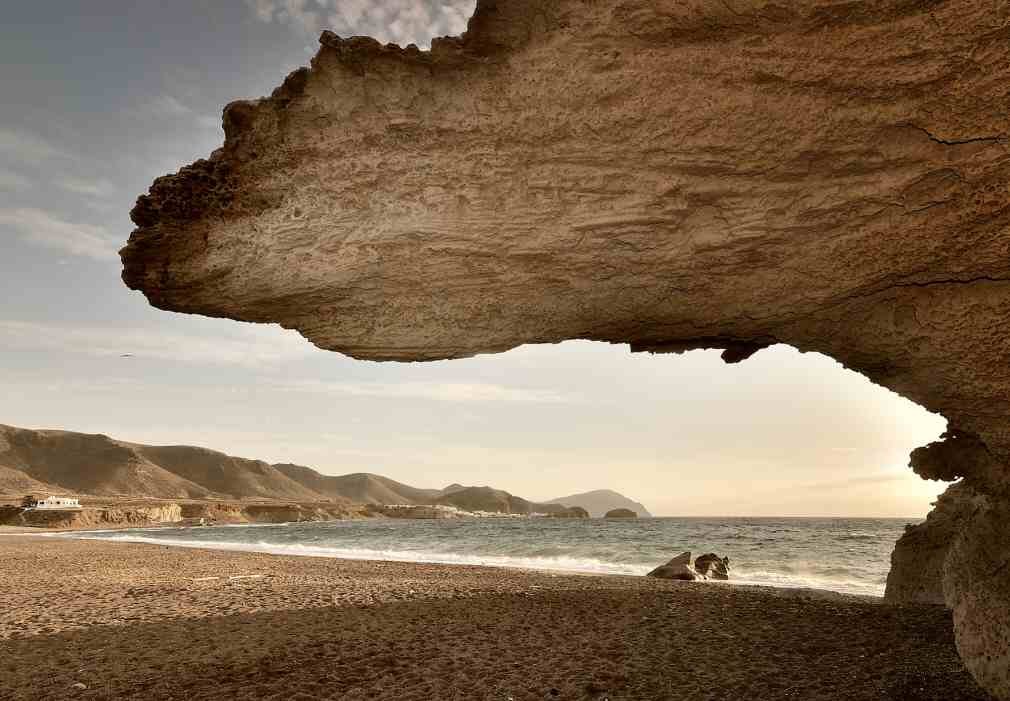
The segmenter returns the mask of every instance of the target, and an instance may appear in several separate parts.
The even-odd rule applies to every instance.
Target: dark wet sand
[[[647,578],[570,576],[502,569],[306,558],[0,535],[0,699],[179,699],[417,699],[728,699],[882,699],[955,701],[986,698],[964,670],[955,652],[949,615],[940,607],[894,607],[872,599],[799,597],[770,589],[656,581]]]

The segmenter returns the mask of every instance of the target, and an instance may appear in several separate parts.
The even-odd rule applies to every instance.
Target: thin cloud
[[[127,328],[112,326],[82,326],[9,320],[0,320],[0,346],[10,349],[61,352],[99,357],[122,358],[123,363],[140,363],[152,360],[175,363],[228,365],[257,368],[304,358],[314,353],[321,353],[294,332],[281,330],[271,326],[231,325],[228,330],[219,334],[174,333],[144,328]]]
[[[844,479],[800,485],[800,489],[821,491],[824,490],[833,490],[857,487],[877,485],[895,482],[902,482],[907,480],[911,472],[901,474],[887,473],[882,473],[867,475],[862,475]]]
[[[197,124],[201,127],[208,129],[222,129],[222,119],[223,118],[211,115],[200,115],[196,117]]]
[[[174,97],[169,95],[161,95],[154,98],[148,103],[147,107],[149,111],[159,114],[166,114],[174,116],[188,115],[192,113],[192,109]]]
[[[324,15],[323,11],[329,3],[323,0],[250,0],[246,0],[258,20],[264,23],[277,23],[291,26],[297,31],[306,35],[317,35],[321,29]]]
[[[141,106],[140,111],[145,115],[152,115],[158,117],[184,118],[193,120],[201,129],[221,128],[221,117],[203,113],[171,95],[163,94],[149,100]]]
[[[411,399],[454,402],[507,402],[566,403],[575,400],[555,391],[484,383],[426,382],[382,383],[377,382],[355,383],[311,381],[287,383],[276,388],[288,391],[389,399]]]
[[[12,171],[6,170],[0,170],[0,189],[22,189],[31,185],[31,182],[26,178]]]
[[[87,180],[73,177],[66,177],[59,180],[58,184],[64,189],[77,194],[100,198],[105,198],[113,195],[116,191],[115,185],[106,179]]]
[[[475,7],[475,0],[386,0],[380,4],[372,0],[245,0],[260,22],[288,25],[303,36],[316,36],[323,29],[329,28],[341,36],[360,35],[371,36],[384,43],[392,42],[404,46],[412,43],[426,48],[433,37],[462,34]]]
[[[31,244],[72,255],[102,261],[117,260],[119,243],[110,236],[102,227],[66,221],[44,210],[33,208],[0,209],[0,227],[9,227],[17,231],[21,239]]]
[[[0,154],[4,154],[6,157],[29,163],[35,163],[39,161],[57,157],[66,157],[67,153],[41,137],[31,132],[0,127]]]

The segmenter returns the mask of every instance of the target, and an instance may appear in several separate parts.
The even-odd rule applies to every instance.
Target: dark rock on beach
[[[708,553],[698,557],[695,561],[694,568],[702,577],[708,579],[725,580],[729,580],[729,557],[720,557],[713,553]]]

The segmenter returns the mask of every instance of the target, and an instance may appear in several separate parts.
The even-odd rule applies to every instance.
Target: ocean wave
[[[205,540],[146,536],[135,532],[111,531],[93,531],[68,534],[52,534],[58,537],[141,543],[201,549],[235,551],[297,556],[455,565],[473,565],[569,573],[643,576],[653,568],[653,564],[615,562],[593,557],[566,555],[524,554],[498,555],[421,550],[343,547],[297,543],[281,543],[262,541]],[[784,564],[780,569],[750,569],[738,566],[732,572],[731,584],[797,588],[826,589],[843,593],[879,596],[883,594],[883,582],[863,578],[843,568],[827,568],[818,572],[796,571]]]
[[[880,540],[880,536],[876,534],[851,533],[835,536],[835,540],[846,541],[866,541],[875,542]]]
[[[878,596],[882,596],[884,587],[879,583],[851,577],[839,576],[819,576],[813,573],[798,573],[794,572],[786,573],[770,570],[738,570],[733,573],[732,583],[754,585],[782,587],[795,587],[817,589],[825,589],[842,593]]]
[[[652,568],[647,566],[606,562],[590,558],[489,555],[383,549],[353,548],[343,548],[295,543],[284,544],[263,542],[209,541],[168,538],[155,538],[112,531],[108,535],[95,532],[62,536],[71,538],[141,543],[201,549],[221,550],[316,557],[457,565],[473,565],[579,573],[604,574],[643,575]]]

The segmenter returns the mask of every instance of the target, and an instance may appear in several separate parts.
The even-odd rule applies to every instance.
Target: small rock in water
[[[73,684],[71,688],[79,690],[87,690],[88,688],[86,684],[79,682],[74,684]]]

